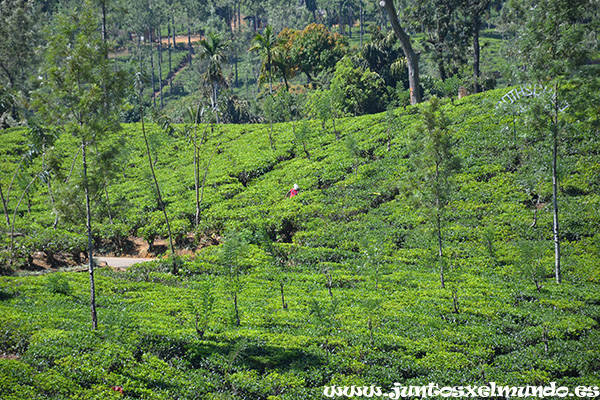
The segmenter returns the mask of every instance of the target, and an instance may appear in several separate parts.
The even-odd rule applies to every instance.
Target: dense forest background
[[[358,115],[383,111],[389,106],[402,106],[410,103],[408,65],[400,42],[394,34],[387,11],[374,1],[339,1],[335,2],[299,1],[204,1],[136,2],[102,1],[94,4],[97,30],[109,47],[107,56],[114,60],[114,68],[133,74],[143,73],[143,101],[147,116],[160,113],[177,122],[184,122],[186,109],[192,104],[216,110],[221,122],[241,123],[290,120],[316,114],[310,98],[331,97],[333,111],[340,115]],[[526,2],[482,1],[420,1],[398,3],[399,21],[410,37],[415,53],[420,55],[420,92],[424,98],[456,96],[461,85],[469,93],[521,83],[515,75],[515,56],[521,28],[528,18]],[[26,103],[47,72],[39,71],[50,37],[57,34],[61,16],[79,13],[81,2],[4,0],[2,4],[3,40],[0,56],[2,83],[0,87],[2,126],[6,127],[21,123],[27,118]],[[122,122],[139,122],[140,112],[137,106],[119,116]],[[596,19],[595,8],[581,4],[581,21]],[[134,105],[137,93],[129,92],[127,101]],[[266,94],[279,94],[268,101]]]

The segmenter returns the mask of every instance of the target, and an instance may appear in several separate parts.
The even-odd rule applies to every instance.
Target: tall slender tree
[[[88,253],[90,284],[90,301],[92,324],[93,329],[97,328],[93,256],[91,194],[88,172],[89,167],[88,163],[93,162],[88,150],[89,146],[102,139],[105,134],[119,129],[118,112],[123,101],[127,78],[126,73],[119,71],[115,72],[114,64],[107,56],[108,48],[107,43],[102,40],[98,10],[88,0],[79,8],[72,10],[71,15],[58,15],[55,33],[50,35],[46,53],[46,59],[42,69],[43,78],[35,95],[34,107],[47,123],[58,126],[79,140],[82,157],[82,186],[85,193],[86,219],[85,223],[88,240]]]
[[[449,127],[449,121],[441,109],[439,100],[434,97],[428,106],[422,110],[422,124],[419,130],[420,139],[415,154],[414,164],[417,169],[412,177],[415,196],[419,206],[424,212],[428,219],[433,232],[436,244],[441,287],[445,287],[444,267],[445,263],[443,241],[444,243],[444,228],[447,222],[446,208],[452,199],[452,177],[458,170],[460,166],[460,161],[453,151],[454,143]]]
[[[472,41],[473,61],[473,68],[474,90],[475,93],[479,93],[482,89],[481,85],[480,50],[480,44],[479,39],[482,21],[481,20],[482,15],[489,6],[492,0],[468,0],[465,5],[466,7],[466,14],[471,20]]]
[[[590,64],[590,54],[598,48],[598,39],[592,39],[596,26],[596,21],[587,17],[598,10],[598,2],[591,0],[545,0],[539,1],[527,0],[524,9],[528,10],[525,23],[519,23],[516,30],[519,47],[519,73],[524,73],[524,77],[546,87],[546,103],[534,102],[530,114],[531,126],[540,134],[546,134],[549,139],[552,152],[551,162],[552,180],[553,231],[555,261],[555,277],[557,284],[562,282],[561,259],[561,238],[559,220],[559,203],[558,199],[560,144],[563,140],[568,129],[569,111],[567,97],[583,90],[580,77],[585,76]],[[598,77],[597,71],[592,76]]]

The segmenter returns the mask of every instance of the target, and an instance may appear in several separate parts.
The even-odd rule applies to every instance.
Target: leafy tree
[[[275,147],[273,141],[273,123],[275,111],[275,102],[272,96],[265,98],[262,105],[263,107],[264,113],[269,122],[269,140],[271,148],[275,151]]]
[[[369,68],[363,69],[355,65],[351,58],[346,57],[336,65],[334,76],[331,83],[331,91],[341,93],[340,102],[340,107],[343,112],[352,114],[356,116],[359,115],[375,113],[385,110],[385,105],[387,98],[387,94],[384,81],[377,73],[371,71]]]
[[[438,70],[440,79],[444,81],[453,75],[452,71],[448,71],[448,63],[460,59],[462,51],[459,50],[467,44],[463,39],[466,35],[461,35],[462,31],[456,27],[455,20],[459,11],[462,0],[418,0],[413,2],[407,2],[402,16],[405,24],[424,34],[424,44],[433,49],[433,58]]]
[[[172,256],[172,273],[176,274],[178,270],[177,262],[174,249],[172,232],[170,222],[162,196],[159,184],[156,175],[152,158],[148,137],[146,133],[144,117],[143,102],[142,100],[143,96],[142,72],[140,72],[136,75],[134,85],[139,89],[139,96],[138,96],[141,120],[142,136],[144,140],[145,147],[145,151],[148,161],[151,173],[155,187],[158,200],[159,206],[164,216],[165,224],[166,224],[169,238],[169,243]],[[163,127],[170,128],[168,124],[163,124]],[[155,235],[154,231],[150,234]],[[153,240],[149,240],[150,244]]]
[[[414,51],[410,38],[404,29],[400,24],[397,12],[393,2],[393,0],[381,0],[379,3],[386,11],[390,19],[392,27],[396,35],[399,39],[407,62],[409,86],[411,95],[411,104],[416,104],[421,102],[421,98],[419,72],[419,53]]]
[[[313,22],[316,23],[316,18],[317,4],[316,0],[306,0],[305,3],[305,5],[308,11],[310,11],[313,17]]]
[[[211,317],[214,311],[215,296],[213,289],[213,283],[209,281],[203,281],[198,283],[199,298],[198,301],[188,300],[188,310],[194,315],[195,321],[195,329],[199,338],[203,339]]]
[[[320,73],[327,70],[333,70],[337,62],[346,54],[348,45],[346,38],[338,34],[332,34],[324,25],[318,24],[310,24],[294,37],[291,52],[299,71],[305,74],[310,82]]]
[[[544,256],[545,258],[546,247],[543,241],[536,240],[534,241],[523,241],[518,244],[520,257],[518,261],[520,269],[525,278],[534,283],[538,292],[540,292],[546,277],[547,272],[543,262]]]
[[[34,5],[33,1],[23,0],[1,0],[0,3],[0,36],[2,39],[0,42],[0,76],[4,76],[8,85],[7,87],[9,91],[23,90],[27,74],[23,72],[31,70],[34,57],[34,52],[39,38],[36,29],[34,29],[35,23]]]
[[[50,169],[46,164],[46,156],[48,152],[53,146],[57,138],[56,132],[51,129],[46,130],[32,123],[32,127],[29,131],[29,148],[25,155],[17,167],[18,170],[32,164],[35,159],[41,155],[42,161],[42,165],[40,169],[29,182],[24,189],[14,209],[10,232],[11,242],[10,249],[12,254],[14,249],[14,230],[16,217],[21,203],[28,191],[37,180],[44,181],[47,183],[48,193],[54,209],[54,199],[50,182]],[[6,219],[8,224],[9,220],[8,217],[7,202],[10,198],[10,190],[8,190],[6,199],[2,196]],[[55,209],[55,219],[53,227],[55,228],[59,219]]]
[[[310,94],[308,107],[312,116],[317,117],[321,120],[322,129],[325,129],[327,121],[331,119],[336,140],[339,140],[339,133],[336,129],[336,103],[334,100],[338,91],[332,90],[315,90]]]
[[[298,31],[288,28],[284,28],[278,35],[278,45],[273,55],[273,63],[277,70],[277,75],[282,77],[286,86],[286,88],[289,92],[289,80],[295,76],[296,76],[298,70],[298,66],[295,62],[292,52],[292,48],[294,40],[298,36]]]
[[[108,47],[99,33],[96,9],[87,1],[81,8],[76,9],[69,15],[58,15],[55,33],[49,36],[45,63],[41,71],[45,78],[40,83],[40,87],[35,94],[34,106],[47,123],[56,125],[77,138],[81,145],[82,165],[82,186],[85,193],[86,222],[91,298],[91,313],[93,330],[97,328],[94,275],[92,229],[91,196],[88,178],[88,148],[107,133],[119,129],[118,112],[123,99],[126,77],[125,73],[115,70],[112,61],[107,58]]]
[[[348,134],[344,141],[344,145],[348,153],[353,161],[353,168],[356,176],[358,176],[358,169],[361,152],[356,139],[352,134]]]
[[[370,239],[372,240],[366,240],[361,246],[361,252],[363,256],[363,268],[368,275],[374,279],[375,283],[375,291],[378,290],[381,279],[385,272],[386,268],[385,252],[389,251],[389,244],[379,240]]]
[[[420,140],[417,144],[418,148],[415,157],[414,164],[416,169],[412,175],[414,193],[418,205],[424,210],[437,242],[437,257],[439,265],[441,287],[445,288],[444,271],[444,256],[443,249],[444,227],[447,221],[446,208],[452,199],[452,177],[460,167],[460,161],[454,153],[454,140],[449,129],[449,121],[445,115],[440,109],[440,101],[434,96],[428,106],[424,107],[422,113],[422,124],[419,129]]]
[[[198,128],[201,121],[204,110],[199,102],[195,107],[189,107],[187,110],[187,116],[192,125],[187,127],[185,131],[186,135],[191,136],[191,140],[194,150],[193,162],[194,174],[195,198],[196,211],[195,214],[194,226],[196,230],[198,229],[200,214],[200,205],[203,199],[204,188],[204,184],[210,163],[210,160],[207,164],[207,167],[202,184],[202,189],[201,191],[200,174],[200,153],[201,149],[208,139],[207,130],[212,123],[213,119],[209,117],[208,121],[205,125],[200,136],[198,134]]]

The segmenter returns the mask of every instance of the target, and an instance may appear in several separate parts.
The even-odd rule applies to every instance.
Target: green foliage
[[[332,70],[338,61],[343,57],[347,50],[347,39],[339,34],[331,33],[324,25],[312,23],[306,26],[302,31],[298,32],[292,43],[291,50],[292,58],[298,66],[299,71],[305,74],[310,80],[325,71]]]
[[[370,114],[380,112],[385,109],[387,101],[387,95],[384,82],[380,76],[376,73],[367,68],[365,69],[357,68],[353,63],[351,58],[346,57],[337,64],[331,86],[332,91],[340,97],[335,100],[340,103],[340,108],[343,113],[354,115]]]
[[[203,340],[206,330],[208,329],[210,320],[214,311],[215,296],[213,291],[213,287],[210,281],[201,281],[198,288],[200,298],[196,301],[192,300],[188,301],[188,307],[195,317],[195,328],[199,338]]]
[[[529,267],[549,268],[549,254],[521,251],[520,242],[549,243],[552,220],[548,207],[550,183],[527,166],[538,138],[518,117],[516,143],[510,114],[494,107],[505,92],[498,91],[454,101],[390,110],[385,114],[336,119],[339,142],[315,120],[273,124],[277,147],[270,148],[267,125],[208,125],[199,160],[214,158],[206,179],[194,254],[138,264],[123,272],[97,268],[98,331],[89,331],[86,274],[66,273],[70,296],[48,290],[47,276],[0,277],[1,342],[14,359],[0,359],[0,386],[8,398],[121,396],[109,387],[122,386],[125,398],[220,398],[234,391],[249,398],[321,398],[324,385],[392,384],[400,378],[409,383],[476,384],[483,379],[510,384],[553,381],[566,386],[589,385],[596,380],[598,303],[597,188],[594,172],[597,164],[595,130],[582,120],[579,134],[567,138],[572,145],[562,187],[565,216],[565,279],[561,285],[540,279],[540,292],[533,283]],[[119,168],[105,177],[114,225],[95,228],[95,241],[116,243],[129,233],[152,231],[157,237],[167,235],[152,186],[139,125],[127,125],[114,136],[123,136]],[[153,124],[145,126],[157,138],[152,157],[167,209],[185,233],[195,213],[195,190],[190,139],[178,125],[170,134]],[[439,288],[438,257],[433,250],[431,197],[435,143],[449,145],[447,182],[444,207],[443,242],[446,289]],[[20,246],[46,229],[52,239],[50,209],[45,185],[31,190],[31,212],[23,205],[17,218]],[[22,132],[2,131],[0,182],[6,187],[24,149]],[[65,179],[79,143],[61,134],[56,145],[64,160]],[[81,231],[76,222],[61,221],[55,236]],[[92,202],[95,215],[107,209],[104,190]],[[308,134],[309,161],[296,134]],[[295,182],[301,189],[292,200],[284,195]],[[453,169],[455,157],[461,157],[461,170]],[[532,188],[541,197],[536,209]],[[53,189],[63,185],[63,179],[53,181]],[[537,226],[530,226],[537,209]],[[422,201],[416,208],[415,192]]]
[[[527,279],[531,280],[535,285],[538,292],[540,291],[548,273],[546,266],[547,262],[547,247],[544,242],[538,241],[524,241],[519,244],[520,258],[519,263],[523,276]]]
[[[68,296],[72,294],[72,288],[67,278],[64,274],[60,273],[54,273],[47,276],[47,280],[46,284],[47,290],[51,293],[56,294],[60,294]]]

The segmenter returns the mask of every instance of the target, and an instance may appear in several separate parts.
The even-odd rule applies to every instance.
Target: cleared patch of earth
[[[157,238],[152,245],[140,237],[129,237],[118,245],[103,242],[96,250],[94,258],[99,266],[106,266],[121,270],[125,269],[139,262],[151,261],[165,254],[169,247],[169,239]],[[75,271],[87,271],[87,254],[81,253],[77,255],[64,253],[50,254],[43,252],[37,252],[32,255],[29,263],[20,269],[24,270],[42,272],[51,272],[64,269]],[[219,244],[219,237],[205,237],[197,243],[193,234],[189,233],[180,247],[175,252],[178,256],[186,255],[193,256],[197,250],[207,246]]]
[[[101,256],[99,257],[94,257],[97,261],[100,266],[108,266],[114,268],[120,269],[129,267],[133,265],[141,262],[152,261],[152,258],[145,258],[123,257],[105,257]]]

